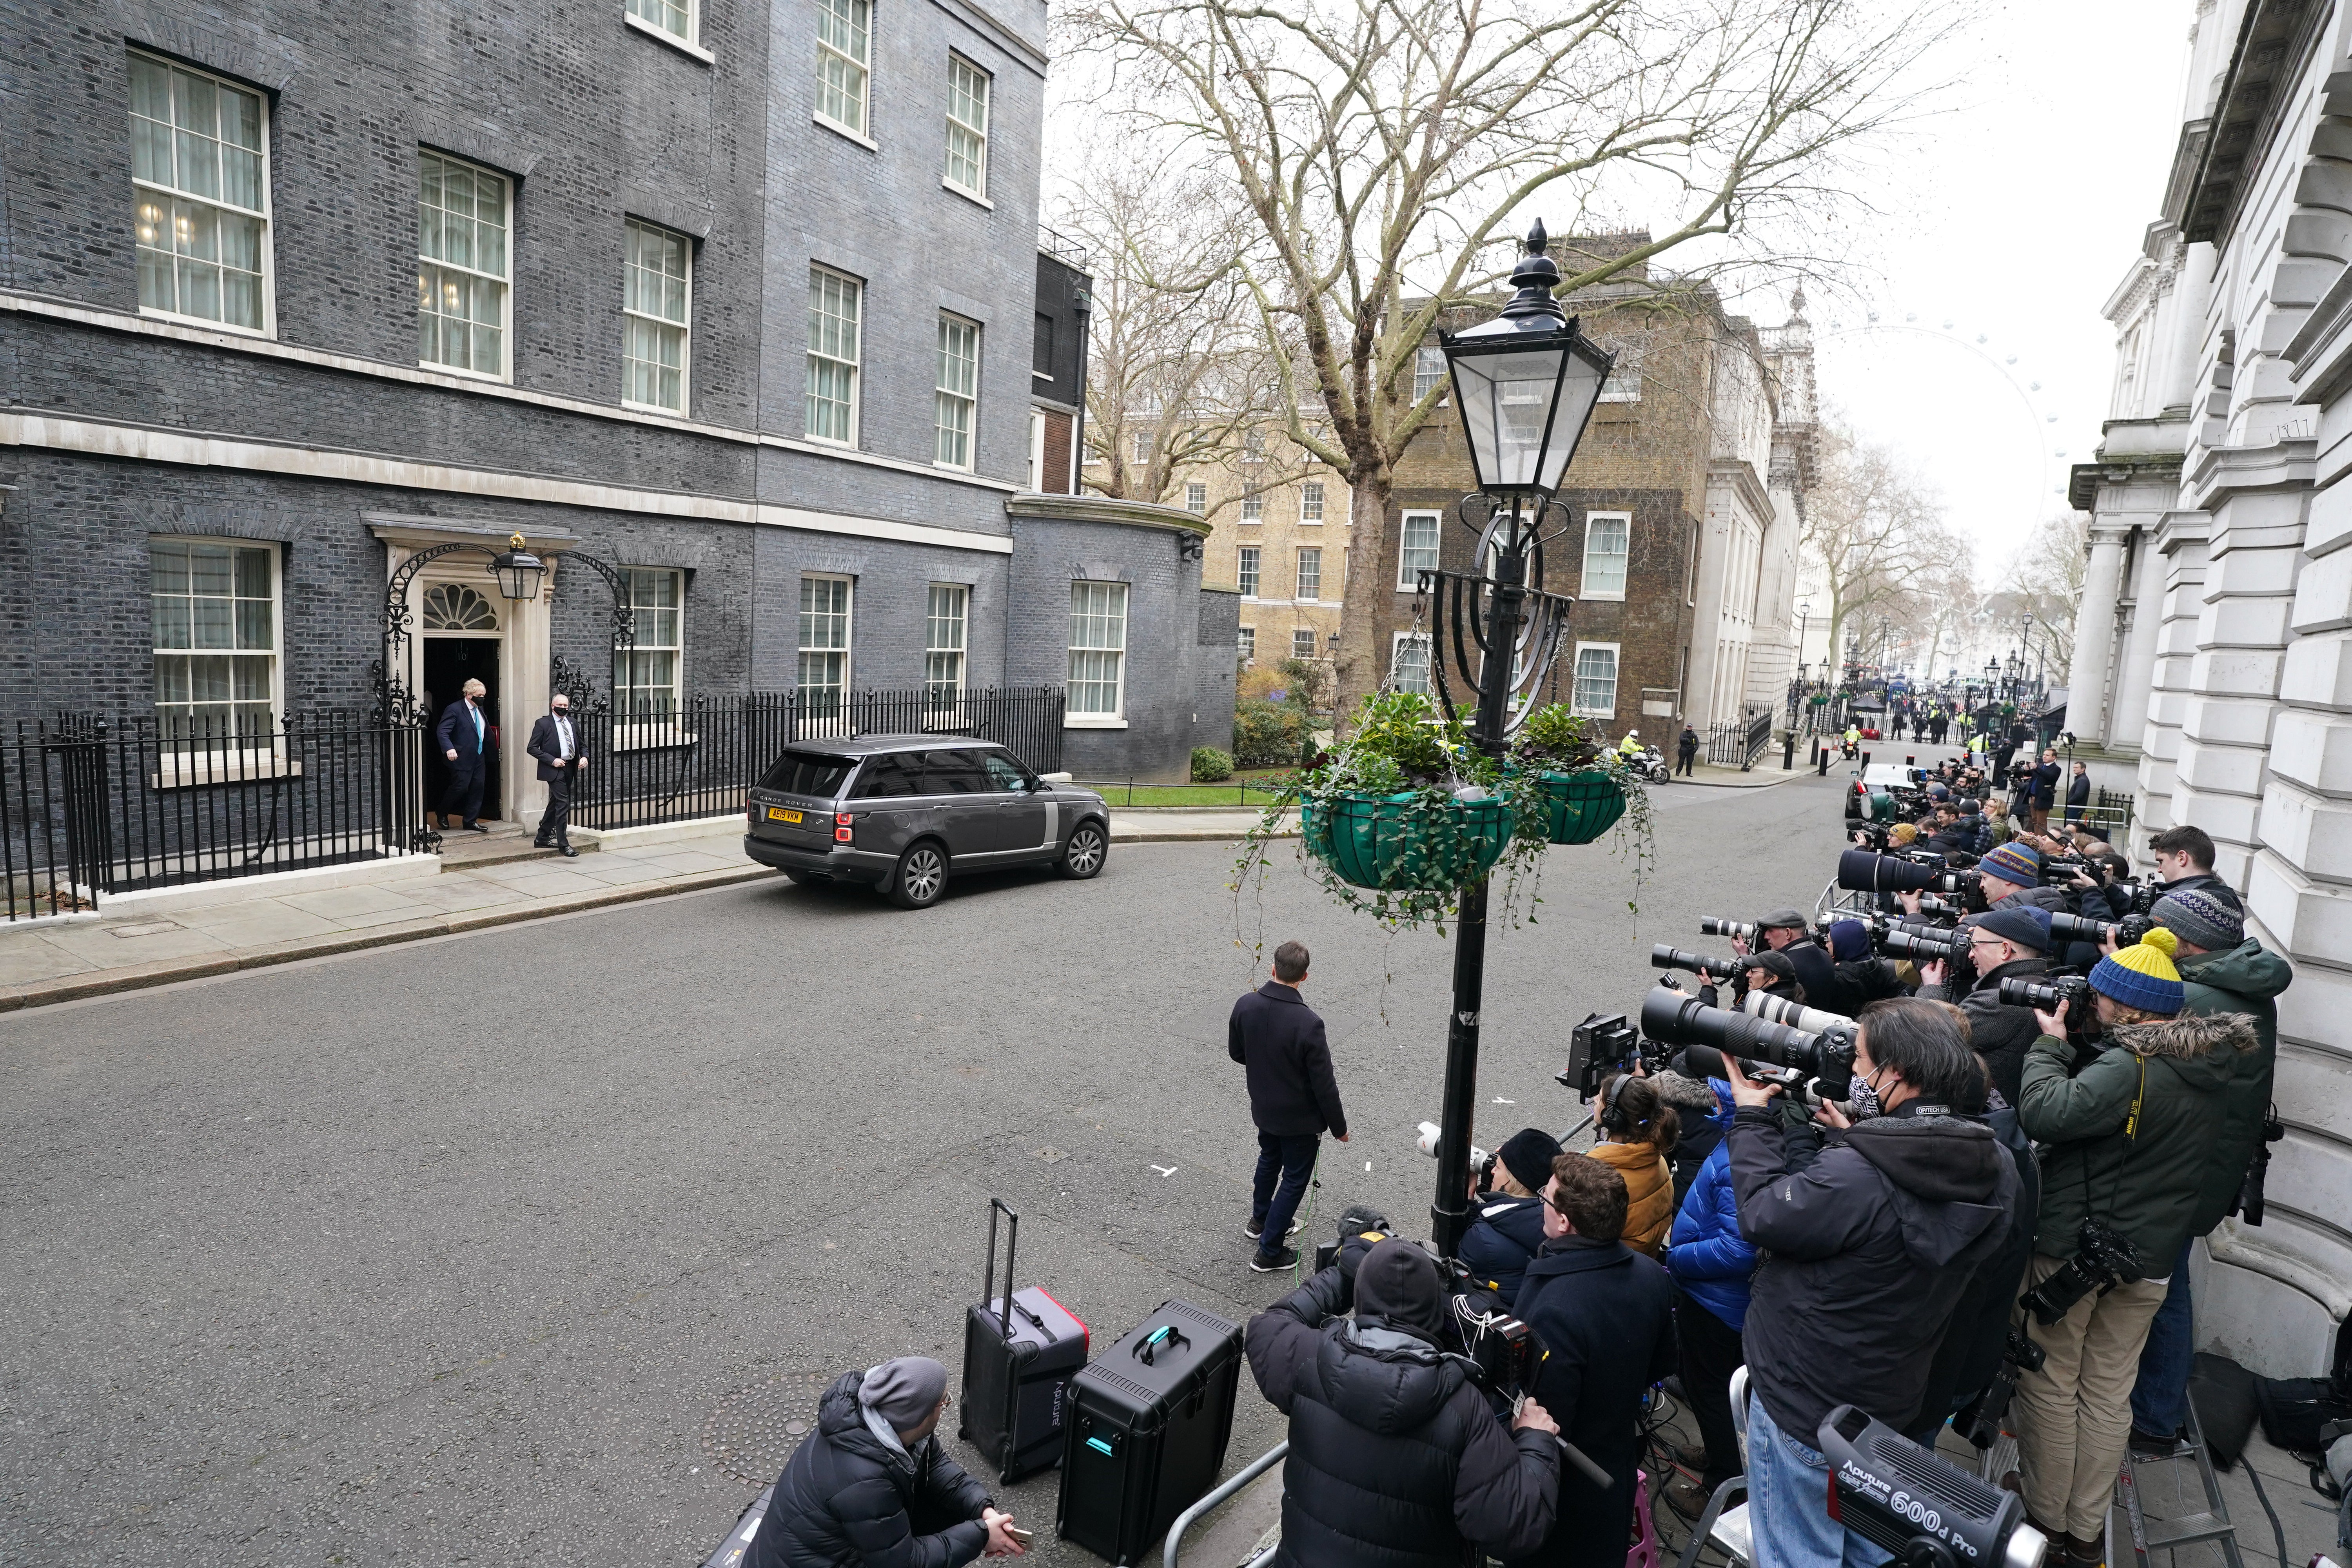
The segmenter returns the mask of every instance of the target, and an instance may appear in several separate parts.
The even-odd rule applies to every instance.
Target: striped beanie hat
[[[2238,910],[2209,889],[2185,889],[2157,899],[2151,912],[2154,920],[2183,940],[2211,953],[2232,951],[2244,942],[2243,918]]]
[[[2023,887],[2033,887],[2039,884],[2042,868],[2041,855],[2030,846],[2014,843],[2004,843],[1994,847],[1979,859],[1977,868],[1979,872]]]
[[[2171,931],[2158,926],[2141,942],[2102,958],[2088,977],[2093,988],[2120,1004],[2166,1017],[2177,1015],[2185,1004],[2185,989],[2173,960],[2178,942]]]

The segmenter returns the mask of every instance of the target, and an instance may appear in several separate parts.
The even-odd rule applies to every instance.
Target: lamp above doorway
[[[502,596],[510,602],[522,602],[533,599],[538,595],[545,570],[544,564],[537,556],[526,551],[524,536],[518,531],[509,536],[509,550],[496,554],[491,560],[490,572],[499,585]]]

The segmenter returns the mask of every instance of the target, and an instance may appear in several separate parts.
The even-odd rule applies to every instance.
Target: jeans
[[[2130,1400],[2133,1427],[2151,1435],[2168,1437],[2186,1426],[2188,1384],[2193,1363],[2193,1309],[2190,1296],[2189,1262],[2193,1240],[2185,1244],[2172,1271],[2167,1295],[2153,1319],[2138,1363],[2137,1379]]]
[[[1793,1439],[1775,1426],[1759,1398],[1751,1394],[1747,1430],[1750,1521],[1759,1562],[1775,1568],[1872,1568],[1891,1562],[1890,1554],[1832,1519],[1827,1511],[1828,1466],[1822,1453]]]
[[[1260,1229],[1259,1251],[1265,1257],[1276,1256],[1286,1247],[1286,1236],[1308,1187],[1319,1144],[1319,1134],[1279,1135],[1259,1131],[1260,1152],[1253,1192],[1252,1220]]]

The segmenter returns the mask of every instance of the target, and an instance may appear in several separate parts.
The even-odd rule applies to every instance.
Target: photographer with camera
[[[1830,995],[1813,1000],[1811,1005],[1845,1016],[1853,1017],[1871,1002],[1903,995],[1906,988],[1893,963],[1871,953],[1869,928],[1860,921],[1845,920],[1832,922],[1829,929],[1830,953],[1832,961],[1833,988]]]
[[[1761,1561],[1778,1568],[1818,1568],[1885,1561],[1885,1553],[1831,1518],[1825,1504],[1829,1479],[1816,1434],[1831,1410],[1847,1403],[1901,1431],[1911,1428],[1936,1350],[1962,1287],[2008,1236],[2018,1174],[1989,1127],[1951,1112],[1974,1094],[1979,1070],[1954,1011],[1938,1004],[1904,998],[1874,1003],[1860,1016],[1853,1067],[1857,1108],[1876,1112],[1853,1121],[1824,1107],[1833,1141],[1807,1167],[1792,1171],[1782,1117],[1771,1103],[1780,1088],[1754,1083],[1727,1058],[1737,1110],[1727,1146],[1742,1235],[1761,1252],[1742,1334],[1752,1394],[1748,1430],[1751,1520]]]
[[[1459,1353],[1451,1302],[1436,1263],[1414,1243],[1391,1237],[1370,1244],[1360,1234],[1345,1243],[1338,1261],[1248,1322],[1244,1350],[1264,1396],[1287,1417],[1289,1447],[1283,1476],[1279,1568],[1455,1568],[1475,1552],[1510,1559],[1536,1550],[1554,1526],[1561,1462],[1558,1425],[1535,1399],[1526,1401],[1505,1429]]]
[[[1788,962],[1795,983],[1804,988],[1805,995],[1826,995],[1834,989],[1833,968],[1828,953],[1813,938],[1808,918],[1795,907],[1781,907],[1769,911],[1756,921],[1758,938],[1768,951],[1780,953]],[[1751,950],[1745,938],[1733,937],[1734,951],[1745,957]]]
[[[1545,1190],[1547,1241],[1526,1274],[1517,1312],[1545,1347],[1533,1392],[1557,1415],[1563,1435],[1612,1479],[1605,1489],[1575,1467],[1562,1472],[1556,1521],[1540,1548],[1523,1560],[1531,1568],[1622,1568],[1626,1556],[1640,1446],[1639,1418],[1649,1387],[1675,1368],[1671,1282],[1657,1263],[1631,1250],[1621,1238],[1628,1205],[1626,1184],[1614,1169],[1583,1153],[1560,1154]]]
[[[2215,847],[2210,835],[2192,826],[2181,825],[2155,835],[2148,841],[2161,893],[2189,890],[2218,890],[2216,895],[2242,909],[2242,899],[2213,872]]]
[[[2217,1150],[2235,1052],[2252,1038],[2252,1024],[2242,1016],[2179,1017],[2186,994],[2172,958],[2174,933],[2158,928],[2146,941],[2102,959],[2089,977],[2103,1048],[2077,1071],[2078,1051],[2066,1041],[2068,1003],[2053,994],[2024,1067],[2019,1121],[2046,1150],[2034,1254],[2021,1306],[2034,1319],[2027,1330],[2044,1352],[2040,1368],[2021,1370],[2014,1404],[2024,1493],[2030,1518],[2074,1564],[2100,1563],[2105,1524],[2130,1426],[2129,1396],[2150,1322],[2166,1295],[2168,1271],[2190,1232]]]
[[[1473,1172],[1475,1215],[1457,1247],[1458,1260],[1498,1296],[1506,1307],[1515,1309],[1524,1271],[1544,1241],[1544,1205],[1538,1194],[1550,1177],[1551,1165],[1562,1150],[1556,1140],[1539,1129],[1528,1127],[1505,1142],[1496,1155],[1489,1187],[1482,1193],[1475,1186],[1478,1173]]]
[[[2142,1352],[2131,1400],[2133,1450],[2151,1454],[2171,1453],[2185,1425],[2187,1388],[2193,1358],[2192,1315],[2189,1263],[2192,1238],[2209,1234],[2249,1195],[2248,1223],[2259,1223],[2259,1175],[2253,1167],[2258,1152],[2266,1156],[2265,1124],[2269,1120],[2276,1052],[2276,999],[2294,976],[2286,962],[2244,934],[2242,914],[2207,889],[2184,889],[2156,900],[2151,917],[2176,936],[2175,963],[2184,982],[2183,1016],[2244,1016],[2252,1025],[2252,1039],[2230,1055],[2231,1076],[2221,1126],[2205,1186]]]
[[[2048,911],[2032,905],[2013,905],[1966,919],[1960,926],[1969,935],[1969,955],[1978,980],[1958,1002],[1975,1051],[1983,1058],[2002,1104],[2016,1105],[2026,1054],[2042,1030],[2032,1009],[2001,1004],[1999,994],[2001,980],[2021,977],[2041,979],[2049,972],[2046,957],[2052,940]],[[1921,1001],[1948,1001],[1948,967],[1938,960],[1921,966]]]

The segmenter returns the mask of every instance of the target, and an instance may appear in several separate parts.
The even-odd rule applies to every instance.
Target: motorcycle
[[[1662,784],[1668,783],[1673,775],[1670,764],[1656,747],[1645,746],[1627,761],[1627,766],[1639,778],[1650,783]]]

